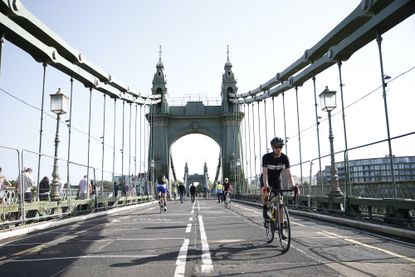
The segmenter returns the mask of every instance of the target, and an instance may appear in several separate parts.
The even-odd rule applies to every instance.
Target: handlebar
[[[273,198],[277,196],[278,196],[278,194],[284,195],[282,194],[285,192],[292,192],[295,190],[293,189],[284,189],[280,190],[272,191],[272,193],[273,197],[271,197],[271,192],[269,193],[269,197],[271,198]]]
[[[277,193],[282,192],[291,192],[295,189],[281,189],[283,190],[278,190],[276,191]]]

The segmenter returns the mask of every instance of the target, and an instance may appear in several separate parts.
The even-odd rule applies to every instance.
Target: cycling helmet
[[[272,147],[273,146],[277,146],[277,145],[282,147],[284,144],[284,143],[283,139],[279,138],[280,137],[276,137],[272,139],[270,143]]]

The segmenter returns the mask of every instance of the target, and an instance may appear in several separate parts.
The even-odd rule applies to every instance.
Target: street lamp
[[[323,111],[325,111],[328,113],[329,129],[330,150],[331,162],[331,190],[327,196],[334,197],[339,197],[343,195],[339,187],[338,176],[338,171],[335,165],[334,149],[333,144],[333,139],[334,139],[332,131],[331,116],[331,111],[335,109],[337,105],[336,96],[336,91],[330,91],[326,85],[325,90],[319,95],[320,101],[320,105]]]
[[[69,104],[69,99],[62,91],[60,87],[55,94],[50,94],[51,100],[50,102],[51,106],[51,111],[57,114],[57,120],[55,140],[54,139],[55,144],[54,161],[52,176],[53,178],[51,184],[51,190],[50,197],[52,201],[58,201],[61,199],[60,194],[58,190],[60,179],[58,171],[58,161],[57,154],[58,156],[59,135],[60,115],[65,114],[68,108]]]
[[[151,191],[154,195],[154,174],[155,162],[153,159],[150,161],[151,175]]]

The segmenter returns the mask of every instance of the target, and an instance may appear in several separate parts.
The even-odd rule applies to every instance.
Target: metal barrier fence
[[[100,169],[69,161],[70,166],[78,167],[78,171],[83,173],[91,171],[91,177],[93,192],[88,191],[86,199],[80,199],[79,194],[79,188],[66,183],[66,187],[61,186],[59,190],[59,199],[52,201],[48,193],[46,197],[41,198],[39,192],[39,180],[35,180],[31,189],[33,195],[32,199],[25,199],[22,184],[18,187],[9,187],[1,190],[2,194],[0,205],[0,229],[35,221],[45,220],[52,217],[58,217],[69,216],[129,205],[153,200],[155,196],[147,194],[151,191],[149,188],[145,189],[147,195],[133,195],[134,190],[130,189],[128,194],[120,190],[114,193],[113,181],[109,181],[101,180],[100,186],[98,186],[97,173],[100,173]],[[50,159],[55,159],[54,157],[24,149],[20,151],[15,149],[4,146],[0,146],[1,149],[16,151],[17,155],[17,167],[19,171],[18,176],[22,180],[24,164],[37,159],[39,155],[43,158],[42,168],[38,171],[42,172],[47,168],[51,169]],[[110,189],[104,187],[104,181],[111,185]],[[69,162],[63,159],[58,159],[60,163],[65,164]],[[112,172],[105,172],[108,177],[112,178]],[[127,180],[127,186],[133,186],[128,181],[132,180]],[[67,178],[60,178],[59,180],[67,180]],[[78,172],[72,168],[71,172]]]

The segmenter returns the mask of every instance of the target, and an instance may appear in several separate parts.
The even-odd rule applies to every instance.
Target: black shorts
[[[277,182],[279,183],[270,184],[270,189],[272,193],[273,191],[274,195],[277,191],[282,190],[281,182]],[[264,184],[262,181],[260,184],[261,185],[261,189],[263,188]]]

